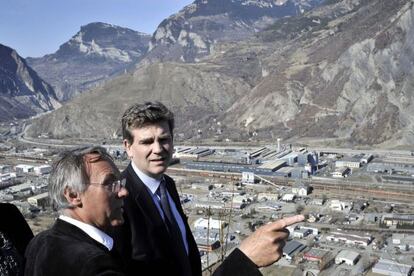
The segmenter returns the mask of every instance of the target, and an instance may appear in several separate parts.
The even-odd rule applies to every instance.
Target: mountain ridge
[[[9,121],[26,118],[36,115],[43,112],[52,110],[60,106],[53,89],[50,85],[41,79],[37,74],[15,50],[7,46],[0,44],[0,73],[0,121]]]
[[[119,118],[128,103],[146,100],[162,100],[177,114],[177,140],[198,139],[245,141],[274,141],[276,137],[291,140],[303,137],[337,140],[340,145],[352,146],[357,144],[386,146],[408,145],[414,143],[413,124],[413,71],[414,35],[411,29],[413,17],[413,1],[396,0],[391,3],[383,0],[343,0],[326,3],[306,12],[300,16],[281,19],[261,32],[237,42],[222,42],[217,44],[214,51],[198,62],[150,62],[144,59],[138,64],[135,71],[113,80],[92,93],[88,101],[96,103],[94,119],[102,115],[106,122],[99,120],[93,132],[95,136],[112,138],[119,135]],[[61,137],[72,133],[60,128],[58,133],[54,126],[60,125],[65,116],[69,116],[68,125],[76,127],[75,137],[86,137],[92,134],[90,130],[70,118],[71,112],[63,108],[41,123],[33,122],[37,129],[42,126],[42,131]],[[109,102],[113,107],[109,116],[104,107]]]
[[[37,72],[55,88],[58,98],[62,101],[66,101],[84,92],[100,85],[104,82],[118,75],[123,73],[133,64],[139,61],[140,57],[146,53],[150,36],[140,32],[110,24],[99,22],[94,22],[80,27],[80,30],[70,40],[60,46],[56,52],[39,58],[28,58],[27,61]]]

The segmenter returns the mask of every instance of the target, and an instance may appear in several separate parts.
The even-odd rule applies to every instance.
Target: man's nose
[[[155,141],[153,144],[153,149],[152,149],[154,153],[159,153],[163,151],[163,147],[161,143],[159,141]]]

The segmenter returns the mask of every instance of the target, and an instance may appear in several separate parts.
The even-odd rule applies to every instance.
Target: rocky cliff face
[[[67,42],[61,46],[57,52],[40,58],[28,58],[28,63],[47,81],[54,87],[59,99],[65,101],[87,90],[97,86],[107,80],[122,73],[132,64],[136,63],[147,50],[150,37],[149,35],[138,32],[125,28],[103,23],[92,23],[81,27],[80,31]]]
[[[238,101],[230,108],[224,117],[227,123],[234,125],[235,120],[238,129],[248,129],[265,133],[271,130],[277,135],[285,138],[295,136],[340,138],[351,144],[382,144],[387,145],[412,144],[414,140],[412,131],[413,117],[413,94],[414,50],[413,45],[414,33],[411,27],[413,23],[413,1],[342,1],[336,4],[318,9],[299,19],[286,20],[284,29],[280,27],[281,22],[274,29],[262,34],[262,41],[282,40],[283,53],[275,49],[277,58],[270,56],[261,62],[269,73],[244,98]],[[299,28],[301,22],[305,22],[303,28]]]
[[[280,18],[288,16],[296,16],[311,8],[320,4],[323,0],[203,0],[196,0],[191,4],[182,9],[179,13],[173,15],[163,21],[158,27],[151,39],[150,45],[148,59],[153,60],[190,62],[197,61],[215,51],[215,46],[218,42],[227,41],[240,41],[263,29]]]
[[[16,51],[6,46],[0,44],[0,121],[10,121],[10,120],[26,118],[43,112],[52,110],[60,106],[53,89],[50,85],[45,82],[29,67],[24,59],[18,55]]]
[[[201,138],[272,141],[277,138],[294,139],[301,137],[323,139],[331,138],[343,144],[354,145],[376,145],[385,146],[408,145],[414,143],[413,122],[414,61],[413,1],[403,0],[339,0],[330,1],[297,17],[284,18],[252,37],[231,43],[222,42],[215,45],[215,51],[198,63],[161,63],[151,64],[141,62],[134,73],[123,76],[109,83],[104,87],[39,121],[32,129],[58,136],[75,135],[79,137],[97,136],[110,138],[119,132],[119,119],[125,107],[132,102],[154,99],[167,103],[177,114],[177,136],[181,133],[185,137],[195,137],[201,133]],[[85,123],[78,123],[76,110],[88,103],[94,102],[90,117],[81,118]]]

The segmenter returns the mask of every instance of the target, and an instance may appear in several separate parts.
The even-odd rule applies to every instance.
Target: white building
[[[369,245],[367,244],[370,244],[372,240],[372,236],[366,235],[368,236],[362,236],[360,235],[343,232],[331,232],[325,237],[327,241],[336,242],[342,242],[346,244],[359,246],[363,246],[365,247]]]
[[[358,168],[362,165],[361,164],[359,160],[348,159],[342,159],[344,160],[339,160],[335,161],[335,167],[345,167],[354,168]]]
[[[30,173],[34,171],[34,166],[30,165],[21,164],[17,165],[16,164],[15,170],[16,168],[16,174],[19,176],[21,176],[27,173]]]
[[[250,172],[242,172],[242,183],[247,184],[251,184],[255,182],[255,180],[254,173]]]
[[[334,199],[330,201],[330,209],[334,211],[338,211],[351,210],[352,208],[353,203],[352,202],[342,201]]]
[[[397,246],[402,250],[407,250],[414,249],[414,235],[404,234],[393,234],[392,237],[392,243]]]
[[[12,177],[10,173],[3,173],[1,174],[0,175],[0,183],[9,182],[11,181]]]
[[[244,195],[238,195],[234,196],[229,200],[232,200],[233,203],[238,204],[250,204],[250,203],[255,201],[256,197],[250,197],[246,194]]]
[[[351,169],[348,167],[341,167],[341,168],[332,173],[332,177],[338,178],[342,178],[346,177],[351,173]]]
[[[291,234],[293,238],[297,238],[301,239],[306,237],[312,233],[312,231],[308,229],[304,228],[298,228],[294,230]]]
[[[9,187],[8,190],[8,191],[10,194],[23,193],[30,194],[34,189],[33,184],[31,183],[23,183],[25,184],[21,184]]]
[[[284,196],[283,194],[282,200],[287,202],[291,202],[295,199],[296,195],[292,194],[285,194]]]
[[[35,196],[31,197],[30,196],[27,200],[29,204],[39,207],[45,207],[50,205],[49,202],[49,197],[48,192],[40,194],[39,194]]]
[[[399,276],[407,276],[411,275],[411,270],[412,272],[413,266],[411,265],[403,264],[399,263],[389,260],[384,259],[380,259],[375,266],[372,268],[372,272],[378,274],[382,275]]]
[[[267,200],[277,201],[279,198],[279,194],[273,193],[259,193],[258,196],[258,201],[262,201],[266,199]]]
[[[335,263],[338,264],[344,263],[348,265],[355,265],[358,260],[359,260],[360,256],[361,255],[357,252],[350,250],[342,250],[335,258]]]
[[[360,160],[361,164],[366,164],[370,162],[373,158],[373,155],[371,154],[367,154],[363,156]]]
[[[50,165],[40,165],[42,166],[38,166],[34,168],[34,172],[38,175],[50,174],[49,173],[51,172],[52,168]]]
[[[310,190],[309,184],[307,183],[294,183],[292,187],[292,193],[295,194],[299,196],[307,196]]]
[[[208,219],[200,218],[194,222],[194,228],[197,229],[206,229],[219,230],[223,229],[226,225],[226,222],[219,220],[211,218]]]

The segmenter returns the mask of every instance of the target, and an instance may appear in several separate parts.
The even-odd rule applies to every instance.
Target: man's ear
[[[70,187],[65,187],[64,191],[64,195],[66,199],[71,206],[77,207],[81,207],[82,205],[82,201],[80,195],[80,193],[75,191]]]
[[[125,151],[126,151],[129,158],[131,159],[133,157],[132,154],[131,152],[130,154],[130,149],[131,145],[127,139],[125,139],[123,140],[123,144]]]

